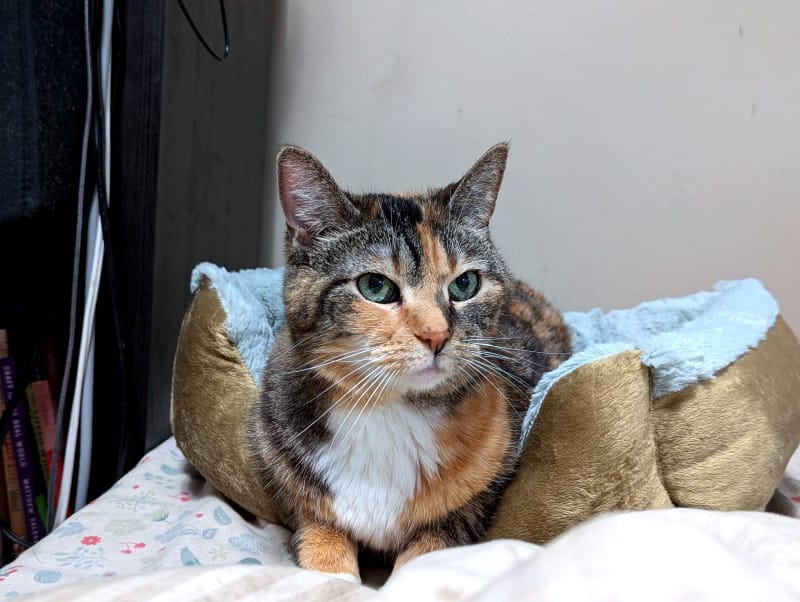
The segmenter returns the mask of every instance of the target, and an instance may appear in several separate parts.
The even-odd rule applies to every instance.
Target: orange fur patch
[[[448,323],[440,308],[433,302],[428,302],[418,301],[411,304],[406,304],[400,307],[400,316],[408,332],[413,335],[422,336],[427,333],[447,332],[448,328]]]
[[[422,250],[422,255],[426,268],[426,280],[431,281],[431,284],[438,284],[443,277],[449,272],[449,263],[447,254],[438,238],[431,228],[420,223],[416,228]]]
[[[428,353],[424,337],[435,339],[449,336],[447,319],[435,301],[436,285],[427,277],[423,286],[417,290],[412,298],[398,306],[376,304],[363,300],[354,305],[351,317],[351,331],[361,335],[369,346],[379,347],[384,358],[375,360],[382,363],[389,369],[398,369],[398,361]],[[319,351],[317,363],[321,365],[317,372],[335,384],[335,390],[343,407],[349,407],[349,403],[362,402],[369,398],[371,403],[378,405],[391,402],[396,396],[391,386],[383,389],[378,396],[377,388],[368,390],[366,397],[361,395],[369,385],[361,381],[369,370],[358,371],[356,361],[369,359],[370,354],[346,355],[357,349],[347,339],[333,341]],[[346,356],[345,361],[330,361],[342,356]],[[379,398],[371,397],[374,392]],[[440,255],[445,258],[443,250]]]
[[[356,543],[341,532],[319,524],[308,524],[300,527],[295,535],[297,542],[297,557],[298,563],[301,567],[328,573],[347,573],[357,576],[359,575],[358,561],[358,551]]]
[[[400,524],[407,528],[435,521],[453,510],[462,506],[474,495],[484,489],[501,470],[504,456],[510,444],[510,431],[507,402],[498,390],[488,383],[482,383],[461,402],[456,409],[442,424],[437,431],[437,447],[440,453],[439,471],[432,476],[421,475],[414,496],[407,504],[400,518]]]
[[[406,357],[411,352],[413,345],[420,345],[408,329],[400,309],[363,301],[356,304],[351,317],[352,330],[360,335],[366,340],[368,345],[380,348],[384,357],[380,362],[391,369],[398,358]],[[362,405],[368,401],[378,406],[395,400],[396,395],[391,387],[370,387],[370,382],[364,380],[370,372],[370,368],[366,363],[371,354],[363,353],[355,355],[349,355],[342,361],[329,363],[320,367],[317,372],[334,384],[335,396],[343,408],[350,409],[352,403]],[[351,353],[357,349],[349,344],[336,339],[325,347],[320,364],[325,364],[325,358],[333,358]],[[356,362],[364,359],[364,367],[359,370]],[[374,372],[371,378],[379,378]]]
[[[526,324],[536,337],[550,348],[565,350],[570,348],[570,336],[563,321],[562,315],[549,304],[541,293],[518,281],[517,286],[517,296],[512,301],[510,308],[511,314],[519,321]],[[544,360],[551,369],[557,367],[564,358],[563,354],[545,356]]]

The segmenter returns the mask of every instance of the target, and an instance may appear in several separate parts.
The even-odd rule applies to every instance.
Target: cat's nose
[[[449,338],[449,330],[438,330],[426,329],[422,331],[415,333],[416,337],[432,351],[436,355],[441,352],[445,344]]]

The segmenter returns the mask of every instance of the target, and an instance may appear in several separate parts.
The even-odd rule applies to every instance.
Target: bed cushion
[[[105,493],[70,517],[50,534],[0,571],[0,599],[73,583],[187,566],[216,565],[294,567],[286,547],[290,533],[280,526],[244,518],[233,505],[190,466],[177,448],[175,438],[171,437],[145,455],[136,466]]]
[[[762,510],[767,504],[800,437],[800,345],[779,315],[777,303],[757,280],[719,282],[714,290],[681,298],[652,301],[627,310],[566,313],[576,349],[573,357],[543,378],[534,392],[525,425],[521,469],[500,504],[488,538],[512,537],[544,543],[573,525],[602,512],[687,506],[714,509]],[[246,409],[254,402],[270,344],[282,322],[280,270],[248,270],[233,273],[212,264],[200,264],[191,278],[194,298],[184,321],[176,354],[172,398],[173,428],[179,448],[210,482],[240,506],[272,522],[284,522],[272,493],[261,491],[244,443]]]

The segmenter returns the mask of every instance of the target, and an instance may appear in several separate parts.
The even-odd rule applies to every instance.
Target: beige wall
[[[649,298],[684,294],[711,287],[716,280],[756,276],[775,294],[796,333],[800,328],[800,4],[790,0],[622,1],[460,1],[290,0],[282,11],[272,90],[270,155],[282,141],[304,145],[322,159],[342,185],[355,189],[393,190],[446,183],[456,178],[494,141],[511,139],[513,149],[493,225],[495,238],[514,269],[564,309],[623,308]],[[282,223],[272,178],[267,180],[264,261],[279,264]]]

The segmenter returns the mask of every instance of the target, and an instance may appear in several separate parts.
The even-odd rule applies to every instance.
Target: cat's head
[[[295,146],[285,146],[278,155],[279,196],[287,222],[284,300],[287,324],[298,347],[307,359],[307,366],[346,386],[361,387],[364,396],[377,395],[376,390],[423,393],[455,383],[472,381],[477,373],[479,342],[491,336],[509,297],[510,274],[491,240],[488,228],[504,173],[508,151],[506,143],[491,147],[460,180],[440,189],[410,194],[352,194],[341,189],[320,162],[308,152]]]

